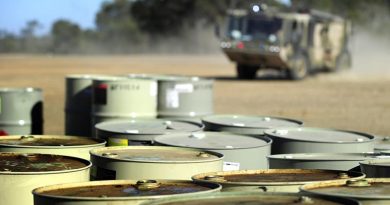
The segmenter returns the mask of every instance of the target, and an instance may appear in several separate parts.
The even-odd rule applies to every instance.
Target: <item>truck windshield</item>
[[[273,34],[277,34],[277,32],[281,29],[282,25],[282,23],[281,19],[277,18],[269,18],[249,17],[247,21],[246,28],[246,32],[244,32],[245,35],[249,35],[256,39],[259,38],[268,38],[269,35]]]
[[[241,38],[242,33],[243,29],[244,18],[246,17],[240,16],[229,16],[228,21],[228,28],[227,35],[232,38],[239,39],[237,38]]]
[[[228,22],[228,36],[235,39],[241,39],[245,38],[254,39],[267,39],[271,35],[277,35],[277,33],[282,27],[282,20],[279,18],[271,18],[260,16],[239,16],[241,17],[234,16],[230,16]]]

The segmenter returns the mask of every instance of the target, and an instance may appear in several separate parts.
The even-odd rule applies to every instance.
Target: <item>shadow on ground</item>
[[[284,73],[275,71],[273,70],[260,70],[262,71],[258,71],[257,74],[256,78],[252,79],[239,79],[236,75],[232,76],[209,76],[212,78],[223,81],[279,81],[284,80],[282,81],[287,81],[289,80]]]
[[[293,81],[286,76],[288,75],[284,72],[280,72],[272,70],[265,70],[263,71],[259,71],[257,74],[256,78],[252,79],[239,79],[236,75],[234,76],[208,76],[211,78],[222,81]],[[316,77],[319,75],[328,75],[333,73],[325,70],[315,70],[317,71],[313,71],[305,78],[311,78]]]

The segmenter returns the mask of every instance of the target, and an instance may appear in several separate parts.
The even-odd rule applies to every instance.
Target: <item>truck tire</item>
[[[336,62],[336,66],[335,71],[339,71],[346,70],[350,69],[352,65],[352,61],[350,52],[346,50],[347,51],[343,51],[337,58]]]
[[[306,56],[302,54],[298,54],[296,55],[290,59],[290,63],[289,64],[290,66],[287,71],[287,77],[292,80],[301,80],[305,78],[308,75],[310,68],[309,62]]]
[[[256,66],[245,65],[241,64],[237,64],[236,69],[237,71],[237,75],[239,79],[254,79],[256,76],[257,71],[258,67]]]

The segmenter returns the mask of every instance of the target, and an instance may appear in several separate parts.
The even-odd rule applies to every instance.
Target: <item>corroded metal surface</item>
[[[311,204],[332,205],[343,204],[358,205],[358,202],[350,199],[343,199],[337,198],[329,199],[325,199],[318,197],[299,194],[287,193],[266,193],[260,194],[257,192],[226,192],[212,195],[195,197],[186,197],[166,199],[162,199],[149,202],[146,202],[145,205],[187,205],[211,204],[214,205],[240,205],[245,204],[252,205],[267,205],[271,204],[276,205],[297,204],[295,205],[306,204]]]
[[[81,137],[71,136],[48,135],[21,135],[17,136],[5,136],[0,138],[0,146],[4,145],[7,146],[73,146],[94,145],[104,143],[104,141],[97,139]]]
[[[100,181],[80,183],[76,183],[56,185],[38,188],[33,191],[35,202],[39,204],[62,205],[79,205],[110,204],[114,205],[131,204],[139,204],[146,201],[155,199],[175,197],[198,197],[209,194],[219,192],[221,188],[220,184],[212,183],[197,183],[187,180],[117,180],[113,181]]]
[[[57,155],[37,154],[31,154],[9,153],[0,153],[0,172],[38,172],[59,171],[66,170],[79,169],[87,166],[86,162],[75,158],[61,156]]]
[[[193,180],[202,182],[209,181],[220,183],[223,187],[223,191],[249,191],[272,192],[299,192],[299,186],[310,183],[324,181],[332,181],[336,180],[343,181],[350,179],[356,179],[365,178],[364,174],[357,172],[350,172],[331,170],[320,170],[298,169],[268,169],[266,170],[244,170],[234,171],[216,172],[204,173],[193,176]]]
[[[146,179],[150,178],[159,179],[190,179],[194,174],[213,171],[221,171],[223,164],[223,155],[215,152],[205,151],[197,149],[155,146],[126,146],[122,147],[110,147],[91,150],[91,158],[95,171],[91,175],[93,179],[101,180],[120,179]]]

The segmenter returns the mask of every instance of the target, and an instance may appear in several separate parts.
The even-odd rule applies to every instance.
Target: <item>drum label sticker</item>
[[[151,85],[150,90],[150,95],[153,96],[157,96],[158,90],[158,86],[157,82],[153,82]]]
[[[167,108],[178,108],[179,106],[179,93],[175,90],[168,89],[166,93],[166,104]]]
[[[191,84],[176,84],[174,88],[177,92],[182,93],[192,93],[194,90],[194,86]]]
[[[141,90],[141,85],[137,84],[111,84],[110,89],[112,91],[137,91]]]
[[[223,162],[223,171],[235,171],[240,169],[240,163],[236,162]]]

